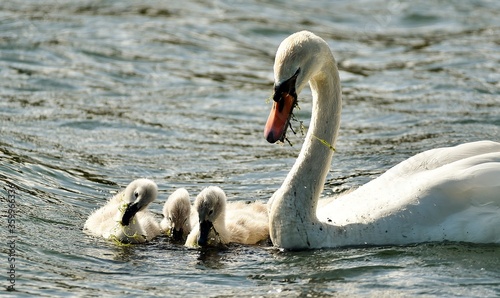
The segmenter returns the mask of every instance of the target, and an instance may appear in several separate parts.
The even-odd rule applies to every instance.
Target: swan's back
[[[230,232],[231,242],[246,244],[254,244],[266,240],[269,236],[269,221],[267,209],[267,205],[258,201],[250,203],[240,201],[238,202],[231,203],[227,205],[226,224],[228,231]]]
[[[89,216],[86,221],[84,225],[84,230],[88,232],[94,236],[100,236],[111,226],[116,223],[116,219],[115,219],[118,208],[120,208],[120,196],[124,195],[122,192],[112,197],[103,207],[102,207],[93,211]]]

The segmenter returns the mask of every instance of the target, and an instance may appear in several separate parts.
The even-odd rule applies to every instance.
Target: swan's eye
[[[134,194],[135,198],[138,198],[139,194],[140,193],[136,192]]]
[[[172,221],[172,218],[170,217],[167,218],[169,219],[167,220]]]
[[[211,215],[213,214],[213,210],[214,209],[210,210],[208,214]]]
[[[290,95],[294,98],[296,99],[297,98],[296,89],[296,82],[297,78],[300,73],[301,69],[299,68],[298,68],[294,75],[285,81],[284,81],[280,84],[274,86],[274,91],[273,100],[276,102],[281,102],[283,99],[284,94],[286,94]]]

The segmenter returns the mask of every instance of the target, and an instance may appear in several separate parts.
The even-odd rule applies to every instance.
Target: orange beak
[[[273,106],[267,121],[264,132],[264,136],[268,142],[273,143],[280,141],[284,141],[286,133],[292,113],[296,103],[296,98],[288,93],[284,92],[281,95],[281,100],[273,102]]]

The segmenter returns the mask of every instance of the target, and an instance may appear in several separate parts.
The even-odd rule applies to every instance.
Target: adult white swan
[[[284,139],[290,116],[297,101],[297,94],[309,83],[313,96],[312,119],[298,158],[282,185],[274,194],[269,202],[270,220],[270,236],[274,246],[290,249],[299,249],[361,245],[400,245],[436,241],[460,241],[480,243],[500,243],[500,143],[486,141],[469,143],[454,147],[434,149],[419,154],[397,165],[379,177],[356,190],[336,199],[317,210],[318,202],[331,161],[333,153],[329,145],[334,146],[339,128],[341,108],[341,89],[335,60],[326,42],[310,32],[303,31],[294,34],[285,39],[278,48],[274,66],[275,84],[274,103],[265,128],[265,138],[271,143]]]
[[[156,183],[148,179],[136,179],[129,184],[126,189],[113,197],[102,207],[91,214],[84,225],[84,231],[91,235],[105,238],[123,243],[141,243],[151,240],[161,233],[160,226],[151,212],[147,210],[147,206],[157,198],[157,187]]]

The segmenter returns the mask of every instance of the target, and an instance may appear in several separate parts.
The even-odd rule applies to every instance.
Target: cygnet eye
[[[135,198],[138,198],[139,194],[140,193],[136,192],[134,194]]]
[[[213,214],[213,210],[214,209],[210,210],[208,214],[211,215]]]

